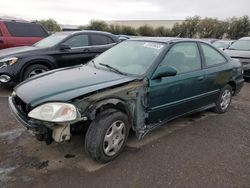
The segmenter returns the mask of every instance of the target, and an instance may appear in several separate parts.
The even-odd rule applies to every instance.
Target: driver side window
[[[71,38],[64,42],[64,44],[69,46],[71,48],[82,47],[89,46],[89,42],[88,35],[78,35],[71,37]]]
[[[169,66],[174,68],[177,70],[177,74],[180,74],[197,70],[200,70],[201,68],[201,60],[200,55],[197,44],[193,42],[182,42],[184,43],[179,43],[174,45],[169,51],[165,57],[160,65],[161,66]]]

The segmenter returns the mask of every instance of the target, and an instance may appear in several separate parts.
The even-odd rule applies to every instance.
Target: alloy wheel
[[[112,123],[112,124],[109,128],[104,137],[103,147],[104,153],[108,156],[112,156],[116,155],[121,148],[125,140],[126,136],[126,127],[124,122],[119,120]]]
[[[232,96],[232,94],[230,90],[226,89],[223,93],[221,97],[221,101],[220,104],[221,108],[223,111],[227,109],[230,104]]]

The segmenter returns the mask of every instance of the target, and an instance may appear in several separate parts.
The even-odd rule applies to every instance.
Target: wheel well
[[[127,112],[125,105],[120,102],[119,102],[116,104],[110,103],[103,105],[97,109],[96,108],[95,116],[96,116],[103,111],[109,109],[116,109],[128,115]]]
[[[22,68],[20,79],[22,82],[24,74],[24,73],[26,69],[33,65],[41,65],[45,66],[51,70],[53,68],[51,64],[49,62],[45,61],[41,61],[43,60],[39,61],[33,61],[31,62],[27,65]]]
[[[229,81],[231,82],[226,83],[232,87],[233,93],[234,94],[236,89],[236,85],[234,81]]]

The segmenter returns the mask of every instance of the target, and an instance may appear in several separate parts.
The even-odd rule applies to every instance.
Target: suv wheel
[[[32,65],[25,69],[24,73],[23,80],[25,80],[29,78],[37,75],[48,71],[49,69],[49,68],[43,65],[37,64],[33,64],[35,65]]]
[[[105,163],[110,161],[117,157],[123,150],[126,143],[129,131],[129,124],[127,115],[119,111],[113,110],[107,110],[97,115],[95,120],[91,123],[86,135],[85,142],[85,149],[88,154],[96,161],[101,163]]]
[[[215,106],[214,111],[218,113],[222,113],[226,112],[231,103],[233,93],[232,91],[232,87],[230,85],[226,85],[221,91],[220,95],[216,103],[216,108]]]
[[[250,78],[248,77],[243,79],[247,82],[250,82]]]

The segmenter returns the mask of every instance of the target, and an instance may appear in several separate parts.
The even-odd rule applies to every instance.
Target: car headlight
[[[5,58],[0,60],[0,62],[2,65],[2,67],[15,64],[18,60],[18,58],[16,57],[13,57],[9,58]]]
[[[78,112],[75,106],[71,104],[65,103],[58,103],[54,102],[56,103],[47,103],[37,107],[30,112],[29,112],[28,116],[35,119],[40,120],[51,122],[55,122],[59,123],[68,122],[76,120],[78,113]]]

